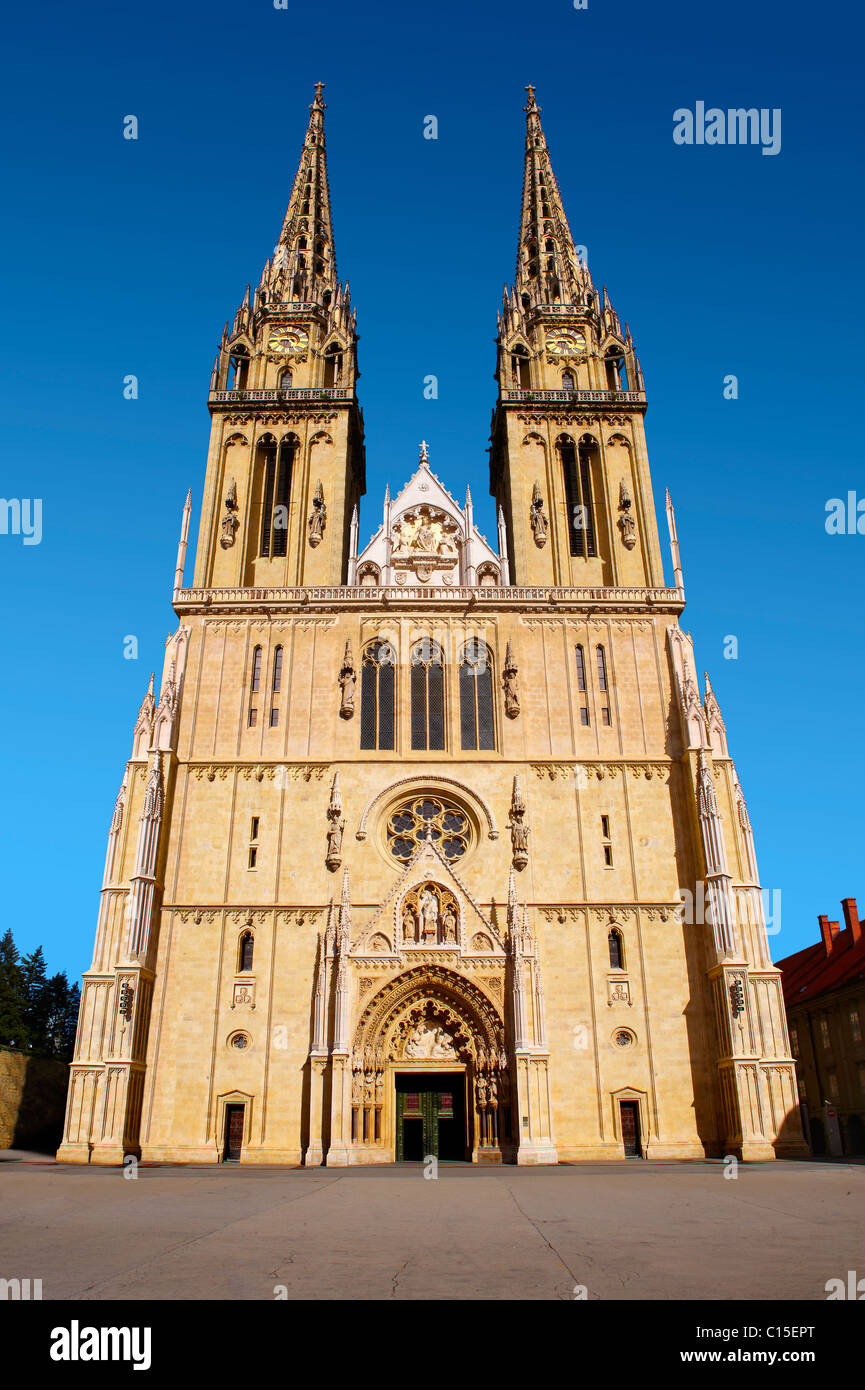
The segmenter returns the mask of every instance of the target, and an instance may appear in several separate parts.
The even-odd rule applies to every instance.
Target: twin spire
[[[298,167],[280,234],[273,256],[265,264],[255,297],[254,308],[275,307],[293,303],[316,304],[330,310],[351,331],[355,326],[355,317],[350,306],[349,285],[341,286],[337,274],[325,142],[323,84],[319,82],[316,87]]]
[[[587,290],[591,288],[591,279],[575,248],[548,150],[533,86],[527,86],[525,160],[521,218],[514,291],[521,297],[527,295],[533,304],[543,303],[583,304]]]

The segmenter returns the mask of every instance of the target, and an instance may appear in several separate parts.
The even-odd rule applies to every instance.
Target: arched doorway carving
[[[498,1007],[478,985],[444,966],[422,963],[388,981],[365,1006],[355,1029],[351,1061],[351,1144],[361,1162],[363,1150],[378,1150],[372,1161],[389,1161],[397,1150],[395,1080],[397,1073],[460,1072],[465,1078],[467,1131],[466,1151],[473,1161],[502,1161],[502,1149],[511,1143],[511,1076],[506,1049],[504,1020]]]

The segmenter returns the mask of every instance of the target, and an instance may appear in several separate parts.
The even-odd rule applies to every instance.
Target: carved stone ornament
[[[220,546],[224,549],[230,548],[234,545],[237,531],[240,524],[237,514],[238,508],[236,489],[236,483],[233,478],[224,503],[226,510],[220,524],[221,533],[220,540]]]
[[[525,823],[526,809],[522,794],[518,776],[514,776],[512,798],[508,826],[511,832],[512,844],[512,861],[515,868],[520,869],[524,868],[528,861],[528,838],[530,827]]]
[[[630,550],[636,546],[636,524],[631,512],[632,500],[624,480],[620,480],[619,504],[620,516],[617,523],[622,535],[623,544]]]
[[[530,521],[535,543],[540,549],[546,544],[549,522],[544,510],[544,504],[538,482],[535,480],[530,513]]]
[[[312,510],[308,519],[308,538],[310,546],[314,548],[319,545],[323,537],[326,521],[326,508],[321,480],[318,480],[312,503]]]
[[[342,840],[345,827],[345,821],[342,817],[342,808],[339,777],[339,771],[335,771],[333,779],[329,803],[327,811],[328,827],[326,834],[327,846],[326,858],[325,862],[329,870],[334,871],[339,868],[341,861]]]
[[[516,718],[520,712],[520,706],[517,687],[517,681],[518,669],[513,658],[511,643],[508,641],[502,675],[502,683],[505,699],[505,712],[508,718]]]
[[[347,641],[342,665],[339,673],[338,682],[341,688],[340,715],[343,719],[350,719],[354,713],[354,707],[356,675],[350,641]]]

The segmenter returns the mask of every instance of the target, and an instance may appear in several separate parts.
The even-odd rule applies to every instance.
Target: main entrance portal
[[[471,1145],[466,1126],[465,1073],[425,1072],[396,1073],[396,1161],[423,1161],[430,1156],[442,1159],[464,1160],[470,1157]]]

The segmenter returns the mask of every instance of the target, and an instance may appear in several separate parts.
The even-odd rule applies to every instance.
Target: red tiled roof
[[[822,940],[775,963],[782,972],[782,988],[787,1008],[858,980],[865,978],[865,932],[854,942],[852,930],[848,927],[836,933],[828,956]]]

